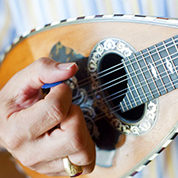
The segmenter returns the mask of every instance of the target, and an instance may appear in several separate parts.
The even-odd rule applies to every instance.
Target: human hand
[[[0,144],[5,148],[17,159],[25,166],[42,174],[45,174],[51,176],[60,176],[65,175],[62,158],[68,156],[73,164],[84,166],[84,173],[89,173],[94,169],[95,161],[95,147],[87,129],[83,114],[79,107],[72,104],[72,94],[70,89],[67,85],[63,83],[51,89],[49,93],[42,99],[41,88],[44,83],[51,83],[65,80],[73,76],[77,71],[77,65],[73,63],[60,64],[48,58],[41,58],[30,65],[13,76],[0,92]]]

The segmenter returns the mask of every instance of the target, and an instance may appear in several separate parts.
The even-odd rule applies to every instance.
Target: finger
[[[86,168],[85,173],[89,172],[93,169],[95,161],[95,151],[93,142],[92,142],[87,129],[86,124],[84,120],[83,115],[79,107],[72,105],[70,109],[69,113],[66,119],[62,122],[61,122],[63,130],[59,128],[55,129],[49,134],[45,134],[37,139],[28,143],[28,148],[25,144],[21,149],[19,155],[15,154],[14,156],[19,158],[19,161],[24,165],[31,168],[38,170],[42,169],[42,173],[46,173],[43,171],[49,170],[47,165],[44,169],[39,165],[43,165],[48,162],[52,162],[59,159],[64,157],[70,155],[77,153],[80,158],[77,160],[87,160],[87,162],[82,162]],[[57,175],[61,171],[58,166],[55,171],[57,170]],[[88,147],[92,147],[88,149],[90,151],[83,151]],[[21,151],[26,149],[26,151]],[[37,150],[41,150],[40,152]],[[92,157],[89,159],[87,158]],[[86,143],[89,142],[89,144]]]
[[[47,133],[36,139],[31,147],[28,148],[28,150],[29,156],[26,152],[25,156],[21,155],[23,160],[23,158],[28,161],[32,161],[27,165],[34,165],[41,162],[51,161],[58,158],[66,157],[66,156],[74,154],[82,150],[86,147],[88,140],[88,130],[87,130],[85,121],[83,117],[83,114],[79,107],[74,105],[71,105],[69,112],[66,118],[60,124],[61,128],[58,128],[54,130],[49,134]],[[33,153],[34,160],[30,159],[31,158],[31,154],[29,153]],[[37,151],[39,150],[43,150],[41,152]]]
[[[71,77],[76,73],[78,68],[76,64],[77,63],[60,63],[48,58],[41,58],[39,59],[28,66],[15,75],[14,78],[16,78],[16,80],[20,80],[19,86],[18,88],[22,88],[20,86],[27,86],[30,88],[36,89],[40,89],[45,83],[52,83],[62,81],[67,79]]]
[[[76,164],[74,165],[85,166],[90,165],[95,159],[95,145],[89,134],[88,133],[88,138],[85,138],[88,140],[86,146],[84,147],[85,148],[73,154],[68,156],[72,163]]]
[[[63,161],[62,158],[61,158],[51,161],[40,164],[38,164],[33,167],[30,168],[32,169],[40,173],[40,174],[44,174],[50,176],[68,176],[64,169]],[[95,165],[95,160],[93,160],[89,165],[85,166],[83,166],[83,174],[87,174],[91,173],[94,169]]]
[[[9,81],[3,88],[1,91],[1,97],[2,95],[1,101],[4,101],[3,114],[3,115],[8,117],[10,115],[14,112],[16,112],[22,109],[27,108],[34,104],[36,102],[41,98],[40,91],[39,89],[43,86],[44,83],[50,83],[62,81],[67,79],[71,77],[76,73],[78,68],[76,64],[74,63],[65,63],[61,64],[51,59],[47,58],[41,58],[25,68],[12,77]]]
[[[26,140],[34,139],[40,136],[58,124],[64,120],[67,115],[70,108],[71,103],[72,99],[72,94],[70,89],[67,85],[63,83],[58,86],[54,87],[47,96],[43,99],[36,103],[32,106],[26,109],[24,109],[11,115],[7,121],[7,128],[8,132],[6,137],[11,137],[11,135],[16,135],[16,137],[20,138],[21,141]]]

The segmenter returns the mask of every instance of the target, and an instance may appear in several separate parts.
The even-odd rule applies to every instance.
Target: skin
[[[42,174],[45,174],[49,176],[60,176],[67,175],[64,170],[62,159],[63,157],[68,156],[73,164],[84,166],[84,174],[87,174],[93,171],[95,163],[95,147],[87,129],[83,114],[79,107],[71,103],[72,99],[72,94],[70,88],[64,83],[54,87],[50,91],[43,99],[41,89],[44,83],[51,83],[65,80],[75,75],[78,68],[75,63],[60,64],[48,58],[41,58],[17,73],[13,76],[0,92],[0,145],[7,150],[25,166]]]

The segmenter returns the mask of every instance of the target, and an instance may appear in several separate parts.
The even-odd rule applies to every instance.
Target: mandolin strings
[[[124,77],[128,77],[127,78],[112,85],[110,85],[98,91],[100,92],[104,91],[109,88],[122,83],[123,82],[127,81],[127,80],[131,78],[128,75],[128,74],[126,74],[120,77],[116,78],[115,79],[101,85],[96,88],[97,89],[99,89],[103,87],[104,86],[116,81],[117,80],[118,80]],[[119,91],[115,93],[113,93],[112,95],[108,95],[107,97],[104,98],[106,99],[111,96],[118,94],[121,92],[123,92],[123,90]],[[146,68],[146,70],[143,70],[143,72],[150,71],[152,70],[150,69],[147,70],[147,67],[146,67],[141,68],[144,69]],[[161,65],[166,63],[167,62],[163,62],[162,64],[157,65],[158,68]],[[136,71],[131,73],[130,74],[136,73],[134,72],[141,71],[139,69],[138,70],[134,70]],[[141,86],[146,86],[148,84],[152,84],[150,83],[154,81],[152,81],[144,85]],[[136,76],[143,73],[138,73],[137,75],[133,75],[132,77]],[[125,67],[120,67],[122,68],[117,69],[118,71],[124,68]],[[152,80],[152,78],[148,78],[147,81],[150,80]],[[86,93],[90,93],[93,91],[91,90]],[[172,55],[178,54],[178,52],[174,53]],[[162,78],[166,77],[168,75],[164,75]],[[100,77],[96,78],[99,79],[103,77],[103,76],[99,78]],[[111,73],[107,73],[108,75],[113,72],[109,72]],[[176,59],[176,57],[171,59],[174,59],[172,60]],[[138,88],[141,88],[140,84]],[[128,88],[123,89],[126,91],[127,89]],[[87,95],[90,96],[92,96],[92,94]],[[154,62],[156,62],[160,61],[158,60],[156,61]],[[161,73],[159,74],[161,74],[165,73],[163,72]],[[140,82],[141,84],[144,82]],[[120,95],[116,97],[122,96]],[[174,69],[176,70],[175,66]],[[80,87],[82,86],[80,85],[79,85]],[[155,90],[154,88],[153,90]],[[133,91],[132,89],[131,91]]]
[[[118,66],[122,65],[122,63],[118,63],[120,64],[117,64],[100,72],[98,72],[98,76],[99,75],[103,73],[116,67],[120,67]],[[92,77],[87,77],[89,78],[86,78],[78,82],[79,84],[82,83],[80,86],[82,86],[90,83],[88,82],[84,83],[82,82],[87,81]],[[170,46],[169,47],[169,48],[174,46],[178,44],[178,42],[175,42],[175,40],[178,40],[178,36],[174,39],[175,38],[170,38],[173,40],[174,44]],[[172,41],[168,42],[166,42],[164,46],[164,44],[159,46],[160,47],[164,47],[166,45],[170,44]],[[144,54],[148,54],[146,52],[144,53],[139,54],[141,55],[137,55],[137,57],[143,57]],[[138,61],[138,63],[141,59],[142,61],[142,58],[138,60],[133,62],[127,66],[132,65]],[[157,52],[151,54],[153,55],[158,53],[158,52],[161,52],[165,50],[166,49],[161,49],[163,50],[160,50]],[[132,55],[130,58],[130,60],[136,59],[134,58],[136,57]],[[151,50],[147,51],[150,53],[154,51],[155,49]],[[150,54],[146,55],[148,56],[144,56],[144,58],[149,57],[150,57]],[[100,76],[96,79],[99,79],[103,77],[104,76]],[[124,67],[123,65],[122,68],[117,69],[119,70],[124,68]],[[107,74],[106,72],[105,77]],[[123,58],[126,59],[128,58]],[[147,47],[146,49],[148,49]]]
[[[112,113],[114,113],[120,110],[120,107],[118,106],[114,106],[116,107],[110,108],[110,109]],[[98,73],[99,74],[103,73],[109,70],[119,66],[123,64],[120,64],[122,63],[118,64]],[[115,95],[121,93],[119,92],[123,92],[123,90],[116,93],[113,93],[113,94],[106,97],[107,98],[103,97],[106,99],[111,97]],[[113,72],[111,71],[103,75],[98,77],[97,79],[98,79],[110,74],[111,73]],[[115,98],[122,96],[120,95],[119,95],[115,97],[110,99],[109,101],[112,101],[113,99],[117,99]],[[123,69],[124,67],[122,66],[121,68],[117,68],[117,70],[115,70],[115,71]],[[110,83],[114,81],[111,81],[105,84],[103,85],[108,85],[106,84]],[[100,91],[102,91],[108,89],[106,88],[105,88]],[[176,43],[170,46],[170,47],[172,46],[176,46],[174,45],[178,43]],[[171,55],[175,55],[175,53],[170,55],[170,57],[172,56]],[[159,51],[160,52],[164,50],[166,49],[164,49]],[[166,76],[168,75],[166,75],[161,78],[164,78]],[[158,54],[156,53],[152,53],[152,55],[154,54]],[[90,79],[88,78],[84,79],[86,80]],[[83,81],[79,81],[80,84]],[[152,91],[156,90],[157,89],[153,89]],[[120,78],[124,77],[123,75],[122,77],[118,77]],[[152,81],[148,83],[149,85]],[[178,80],[178,79],[175,79],[177,80],[173,80],[176,81]],[[91,93],[91,91],[87,92],[90,93]],[[136,58],[133,58],[130,60],[134,59]],[[147,80],[153,79],[151,78]],[[124,75],[126,76],[129,74]],[[164,86],[160,86],[163,87],[164,89]],[[172,58],[173,59],[177,58],[175,57],[176,58]],[[127,89],[128,88],[124,89],[127,90]],[[92,94],[88,95],[91,96],[91,95]],[[139,97],[135,98],[138,99],[138,98]],[[133,102],[133,100],[130,101]],[[167,42],[166,45],[168,44]],[[146,55],[145,58],[147,57]],[[156,60],[155,63],[157,62]],[[134,63],[130,64],[131,65]],[[84,85],[83,83],[82,86]],[[102,87],[101,85],[100,88]],[[171,43],[170,41],[169,43]],[[164,46],[163,44],[162,46]],[[150,56],[149,54],[148,56]],[[123,82],[122,80],[121,82]],[[122,95],[124,95],[123,93]],[[150,51],[151,53],[151,50]],[[177,54],[177,51],[176,53]],[[115,82],[115,79],[114,80]]]

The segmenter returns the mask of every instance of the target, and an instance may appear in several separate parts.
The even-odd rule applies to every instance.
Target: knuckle
[[[34,169],[33,166],[34,165],[31,160],[30,162],[30,159],[29,159],[25,156],[26,157],[18,158],[22,165],[24,165],[24,166],[29,168]]]
[[[43,58],[40,58],[33,63],[32,64],[32,65],[37,73],[41,73],[42,70],[40,69],[48,68],[48,66],[52,63],[52,59],[51,61],[50,59],[46,57],[41,57]]]
[[[46,112],[49,117],[54,120],[55,123],[59,123],[61,120],[62,119],[65,117],[64,113],[58,108],[61,108],[61,106],[55,106],[49,103],[48,102],[49,108],[48,106]],[[59,101],[58,105],[61,105],[60,102],[61,101]]]
[[[35,65],[43,67],[44,66],[46,66],[52,61],[48,59],[50,58],[44,57],[41,58],[39,58],[39,59],[35,61]]]
[[[86,147],[87,143],[86,139],[85,138],[82,134],[77,133],[73,133],[73,139],[71,139],[71,143],[75,151],[77,152],[82,150]]]
[[[91,154],[86,154],[84,157],[82,162],[84,162],[81,164],[85,165],[89,165],[94,159],[93,156],[89,155]]]
[[[5,137],[4,141],[5,139],[5,143],[8,149],[10,150],[14,150],[20,146],[22,142],[22,140],[15,134],[7,133],[9,134]]]
[[[38,168],[38,163],[39,165],[40,161],[30,153],[25,152],[27,153],[23,154],[22,154],[20,158],[17,159],[22,163],[20,164],[22,164],[26,167],[27,167],[33,170],[37,170]]]
[[[35,167],[36,163],[37,162],[32,161],[32,159],[26,158],[24,157],[18,160],[20,161],[23,166],[24,164],[24,166],[36,171]]]
[[[92,164],[85,169],[85,174],[89,174],[93,172],[95,167],[95,164]]]
[[[75,125],[73,129],[73,133],[72,131],[73,136],[71,140],[72,143],[74,148],[76,151],[80,151],[84,149],[87,145],[88,139],[88,132],[85,121],[84,120],[83,114],[80,108],[81,107],[79,107],[75,105],[73,105],[73,109],[74,109],[77,114],[78,112],[77,117],[78,119],[75,120]]]

